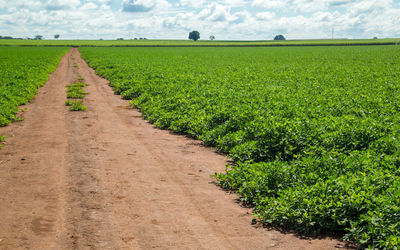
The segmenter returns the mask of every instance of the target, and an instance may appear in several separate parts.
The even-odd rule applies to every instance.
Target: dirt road
[[[209,175],[217,171],[224,171],[227,159],[208,148],[202,147],[200,142],[157,129],[143,119],[138,111],[130,107],[128,102],[113,94],[106,80],[99,78],[81,58],[77,49],[72,49],[61,61],[59,67],[51,76],[49,81],[39,92],[36,98],[25,107],[24,120],[0,129],[0,133],[8,137],[6,144],[0,151],[0,249],[218,249],[333,249],[339,243],[334,240],[306,240],[251,225],[252,216],[250,209],[243,208],[235,202],[235,195],[226,193],[213,184]],[[66,99],[65,86],[77,80],[80,74],[89,85],[84,89],[91,93],[85,97],[84,102],[88,109],[82,112],[70,112],[64,104]],[[73,67],[75,63],[80,67]]]

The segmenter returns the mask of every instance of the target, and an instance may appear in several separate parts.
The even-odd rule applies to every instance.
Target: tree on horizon
[[[286,40],[286,38],[282,35],[276,35],[274,39],[275,40]]]
[[[195,30],[189,33],[189,39],[194,40],[192,41],[196,41],[200,39],[200,33],[197,31]]]

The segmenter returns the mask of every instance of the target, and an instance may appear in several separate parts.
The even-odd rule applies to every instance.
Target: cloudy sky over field
[[[400,37],[400,0],[221,0],[217,1],[199,0],[65,0],[0,0],[0,35],[4,36],[25,37],[32,37],[39,34],[50,40],[56,34],[60,34],[62,39],[115,39],[121,37],[126,39],[136,37],[175,39],[187,39],[188,32],[195,29],[199,31],[203,40],[214,34],[217,39],[266,40],[272,39],[276,34],[283,34],[289,39],[331,38],[333,28],[335,38],[345,38]]]

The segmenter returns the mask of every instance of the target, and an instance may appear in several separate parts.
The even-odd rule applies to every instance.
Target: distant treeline
[[[22,40],[22,38],[14,38],[10,36],[0,36],[0,39],[15,39]]]
[[[28,38],[30,37],[26,38],[16,38],[9,36],[0,36],[0,39],[16,40],[41,40],[41,38],[39,39],[38,37],[32,38]],[[41,35],[40,37],[42,37]]]
[[[347,39],[339,40],[335,39],[331,40],[286,40],[282,41],[268,40],[233,41],[225,40],[200,40],[196,41],[188,40],[154,40],[150,39],[126,40],[74,40],[43,40],[42,36],[38,35],[30,39],[0,39],[0,46],[54,46],[58,47],[62,46],[71,47],[256,47],[289,46],[348,46],[371,45],[400,45],[400,38],[380,39]]]

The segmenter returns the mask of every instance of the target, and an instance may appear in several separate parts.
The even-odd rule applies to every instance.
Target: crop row
[[[16,115],[19,105],[25,104],[35,96],[38,90],[49,78],[49,74],[56,69],[62,56],[68,51],[68,48],[47,48],[11,47],[0,47],[0,126],[4,126],[18,119]]]
[[[244,203],[254,206],[257,217],[265,224],[292,229],[304,234],[338,234],[361,247],[394,248],[400,245],[400,46],[381,46],[377,47],[254,48],[80,48],[82,56],[98,74],[109,79],[114,90],[140,108],[144,116],[159,127],[194,136],[228,154],[237,163],[227,168],[226,173],[215,174],[218,184],[225,188],[236,190]]]

